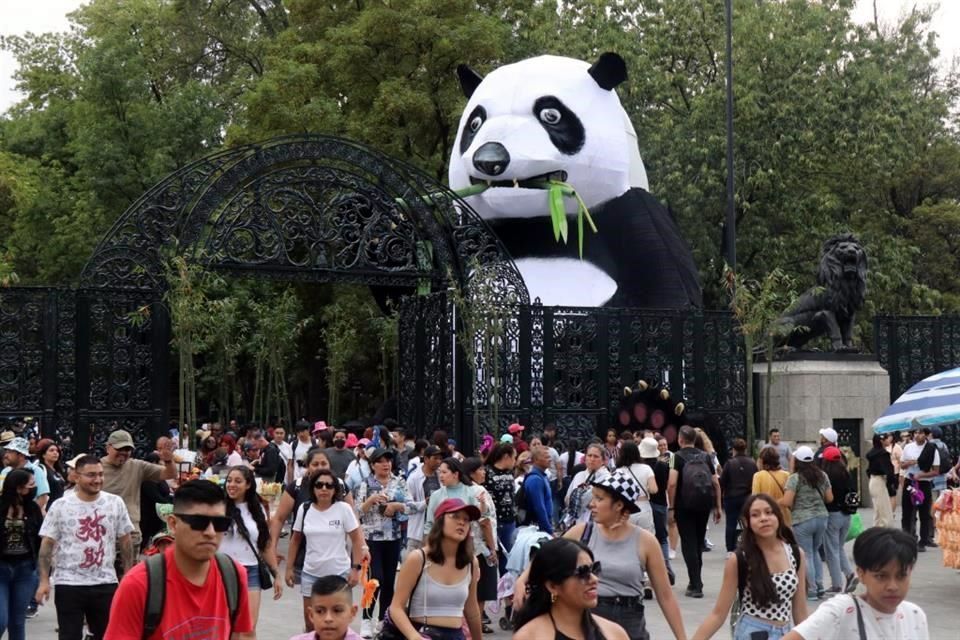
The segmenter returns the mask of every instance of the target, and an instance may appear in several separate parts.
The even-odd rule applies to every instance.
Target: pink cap
[[[348,448],[355,448],[358,444],[358,440],[355,434],[351,433],[347,437],[345,445]]]
[[[363,446],[365,447],[369,445],[371,441],[366,438],[362,438],[357,441],[356,446]]]
[[[513,423],[508,428],[508,432],[511,434],[516,434],[524,431],[525,427],[522,425],[517,423]]]

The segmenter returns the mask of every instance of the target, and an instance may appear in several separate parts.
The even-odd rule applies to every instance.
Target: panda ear
[[[626,80],[627,76],[626,64],[622,57],[615,53],[609,52],[604,52],[590,68],[588,72],[602,89],[611,90]]]
[[[466,64],[462,64],[457,66],[457,75],[463,92],[466,98],[470,98],[484,78]]]

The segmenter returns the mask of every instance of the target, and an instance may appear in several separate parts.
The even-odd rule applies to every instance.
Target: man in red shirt
[[[235,620],[231,623],[230,611],[223,578],[214,557],[231,520],[226,515],[226,497],[218,485],[205,480],[195,480],[183,484],[174,494],[174,514],[168,517],[168,526],[174,537],[174,544],[165,553],[165,597],[158,627],[148,640],[242,640],[255,637],[249,611],[246,570],[236,563],[239,597]],[[146,564],[142,562],[130,570],[120,583],[113,600],[109,623],[104,640],[139,640],[143,639],[147,583]]]

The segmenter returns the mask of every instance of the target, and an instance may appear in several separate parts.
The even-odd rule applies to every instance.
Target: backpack
[[[522,526],[527,524],[528,514],[526,495],[525,486],[530,473],[526,473],[521,483],[514,500],[516,509],[516,521],[518,526]]]
[[[715,506],[714,488],[712,478],[713,474],[710,459],[706,453],[698,452],[689,458],[677,452],[685,460],[681,471],[682,479],[680,498],[680,503],[683,508],[688,510],[707,511]]]
[[[955,461],[949,450],[948,446],[942,442],[935,443],[939,454],[940,459],[939,470],[942,475],[951,469],[955,466]]]
[[[159,627],[162,618],[165,601],[166,573],[166,565],[165,554],[160,553],[149,557],[144,560],[147,584],[143,622],[143,640],[147,640]],[[239,611],[240,592],[239,575],[236,566],[231,558],[223,553],[217,552],[215,558],[225,590],[230,618],[230,626],[231,634]]]
[[[938,448],[935,444],[928,440],[925,444],[918,457],[917,464],[921,471],[926,472],[930,471],[933,466],[934,456]]]

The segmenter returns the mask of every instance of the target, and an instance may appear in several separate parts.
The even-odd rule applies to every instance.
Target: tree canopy
[[[1,43],[20,61],[16,79],[26,97],[0,118],[0,273],[15,272],[23,283],[73,283],[96,242],[131,202],[168,173],[217,149],[281,134],[309,131],[342,135],[373,145],[443,180],[463,101],[453,69],[465,62],[482,72],[527,56],[550,53],[589,59],[606,50],[618,51],[627,61],[630,78],[618,91],[638,133],[653,193],[671,206],[699,264],[708,308],[725,307],[720,240],[725,204],[724,0],[579,0],[353,0],[347,3],[311,0],[94,0],[73,14],[70,32],[6,38]],[[870,256],[869,309],[873,312],[951,312],[960,310],[958,84],[954,66],[941,65],[928,9],[915,9],[891,30],[851,22],[852,0],[756,2],[734,1],[735,154],[738,272],[756,280],[779,268],[802,287],[812,283],[820,245],[827,235],[848,230],[860,236]]]

